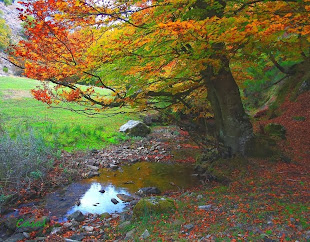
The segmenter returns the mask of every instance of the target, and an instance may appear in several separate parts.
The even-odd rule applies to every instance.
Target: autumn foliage
[[[193,114],[197,117],[204,118],[214,114],[217,125],[218,137],[227,146],[244,153],[244,146],[252,137],[252,127],[243,109],[237,84],[241,85],[249,77],[244,69],[263,59],[277,66],[282,71],[289,74],[279,63],[283,60],[290,60],[297,63],[309,58],[310,24],[309,26],[310,0],[294,1],[259,1],[238,0],[226,1],[183,0],[155,1],[118,1],[99,3],[95,1],[69,0],[38,0],[24,3],[25,10],[21,11],[20,18],[26,21],[26,31],[27,39],[20,42],[13,50],[16,61],[25,61],[25,74],[29,77],[49,82],[55,85],[44,85],[50,91],[34,91],[35,97],[51,105],[60,101],[77,102],[88,110],[99,111],[106,108],[126,105],[137,106],[142,110],[149,108],[167,109]],[[107,90],[109,95],[104,96],[100,90],[92,87],[99,87]],[[90,85],[86,90],[77,84]],[[34,20],[29,20],[28,15],[34,16]],[[233,148],[235,142],[241,144]]]

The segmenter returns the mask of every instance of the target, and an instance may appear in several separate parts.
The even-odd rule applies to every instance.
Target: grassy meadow
[[[15,138],[21,135],[25,135],[31,132],[40,137],[46,142],[56,148],[69,151],[76,150],[81,150],[97,148],[102,148],[108,145],[117,143],[128,138],[126,136],[118,132],[119,127],[127,121],[136,118],[137,114],[124,114],[110,115],[120,111],[119,109],[110,110],[97,115],[88,116],[74,112],[61,108],[49,108],[48,105],[34,99],[31,95],[30,90],[41,84],[38,81],[25,78],[13,77],[0,77],[0,119],[2,128],[12,137]],[[74,104],[66,104],[62,105],[65,107],[78,107]],[[134,111],[127,108],[121,111]]]

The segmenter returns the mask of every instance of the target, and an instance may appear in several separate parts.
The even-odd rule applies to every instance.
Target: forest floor
[[[309,121],[310,117],[310,91],[299,96],[295,102],[286,100],[281,107],[282,115],[273,119],[256,121],[254,127],[256,132],[260,132],[260,126],[269,123],[279,123],[286,128],[286,140],[277,140],[277,144],[282,153],[285,154],[284,158],[274,158],[260,159],[256,158],[246,159],[238,157],[231,159],[221,160],[214,164],[213,171],[221,173],[225,172],[230,181],[227,185],[213,181],[191,189],[166,193],[164,194],[175,201],[176,210],[171,213],[159,214],[147,214],[137,219],[129,219],[121,215],[104,218],[97,216],[89,215],[87,219],[77,225],[78,229],[72,229],[72,224],[49,222],[41,233],[35,232],[29,233],[30,239],[50,241],[65,241],[65,237],[73,240],[94,241],[122,241],[126,240],[137,241],[141,240],[154,241],[310,241],[309,194],[310,178],[309,174],[310,162],[310,125]],[[59,167],[50,174],[54,176],[60,171]],[[57,233],[49,234],[56,227],[60,228]],[[42,216],[42,211],[30,211],[33,213],[37,212],[37,216]],[[191,163],[194,159],[187,159]]]

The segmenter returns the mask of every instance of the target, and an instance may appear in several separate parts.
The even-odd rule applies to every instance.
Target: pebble
[[[91,226],[86,226],[84,227],[85,231],[90,232],[91,232],[95,229]]]
[[[212,205],[210,204],[208,205],[197,206],[199,207],[197,208],[208,211],[212,208]]]
[[[147,239],[150,235],[149,231],[146,229],[140,237],[140,239],[144,239],[143,240]]]
[[[184,228],[184,229],[188,230],[192,230],[194,227],[194,225],[192,224],[187,224],[183,226]]]

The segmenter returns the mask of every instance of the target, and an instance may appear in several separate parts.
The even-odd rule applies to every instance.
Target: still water
[[[110,213],[121,212],[126,208],[127,203],[122,202],[116,195],[121,194],[131,195],[138,191],[140,188],[154,186],[158,188],[163,192],[170,190],[175,190],[184,189],[196,186],[200,183],[197,178],[193,176],[193,166],[189,164],[139,162],[129,166],[122,166],[118,171],[113,171],[106,169],[100,169],[100,177],[95,177],[91,179],[84,180],[78,183],[74,183],[61,190],[55,192],[47,196],[46,207],[50,214],[59,218],[64,218],[68,215],[78,210],[84,214],[89,213],[94,213],[101,214],[106,212]],[[115,204],[111,202],[112,197],[120,203]]]

